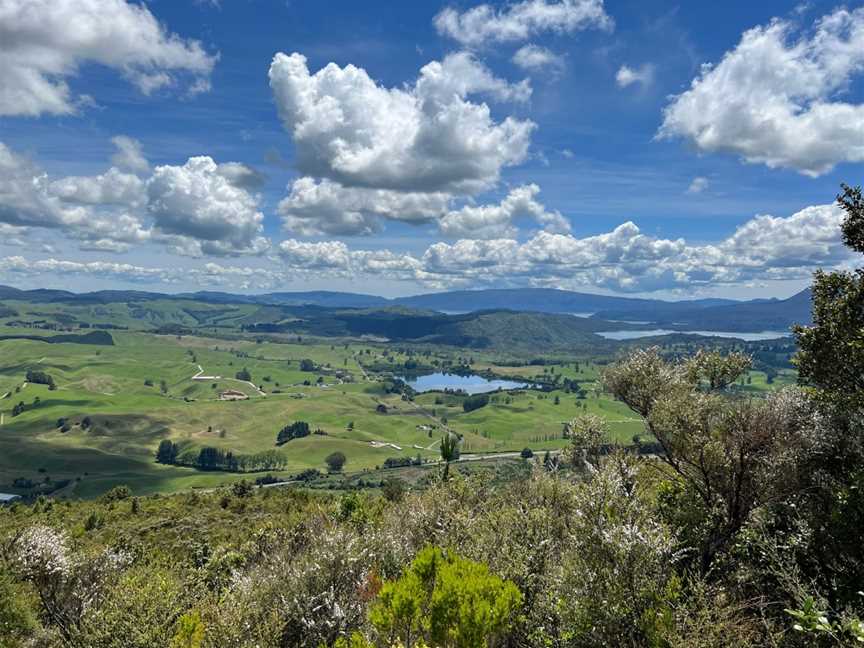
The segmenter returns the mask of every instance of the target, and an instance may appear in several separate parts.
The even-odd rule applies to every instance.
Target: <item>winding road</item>
[[[208,381],[225,380],[243,383],[246,384],[252,388],[261,396],[266,396],[267,394],[256,385],[250,381],[247,381],[234,378],[230,378],[219,376],[203,376],[204,370],[200,364],[197,364],[199,371],[190,379],[194,381]]]

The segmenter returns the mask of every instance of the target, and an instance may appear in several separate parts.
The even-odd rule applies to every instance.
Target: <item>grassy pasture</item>
[[[0,491],[16,491],[11,482],[20,477],[34,482],[72,480],[61,494],[88,498],[123,482],[140,494],[217,486],[250,476],[155,464],[154,454],[160,440],[168,438],[191,450],[210,445],[246,455],[273,449],[279,428],[300,419],[327,433],[290,441],[280,448],[287,458],[286,476],[308,468],[325,469],[324,457],[337,449],[348,456],[347,471],[373,470],[390,457],[419,455],[432,461],[438,457],[437,443],[445,427],[464,435],[463,453],[507,453],[529,447],[536,451],[564,447],[563,424],[583,412],[604,416],[614,439],[627,443],[644,428],[628,409],[598,391],[596,382],[602,367],[592,362],[567,360],[561,365],[513,366],[494,352],[438,348],[411,355],[382,344],[290,338],[279,343],[265,338],[222,339],[199,336],[159,335],[142,331],[112,331],[114,346],[11,340],[0,341],[0,395],[11,392],[0,404]],[[558,375],[577,380],[586,393],[584,400],[560,390],[542,394],[534,390],[491,394],[489,405],[466,414],[460,396],[436,393],[419,394],[412,403],[386,391],[377,374],[367,376],[360,364],[398,371],[411,358],[426,366],[458,366],[470,363],[474,371],[490,371],[499,376],[532,378]],[[794,371],[782,371],[769,386],[764,373],[752,371],[740,390],[756,394],[795,381]],[[41,369],[53,377],[58,388],[23,383],[27,369]],[[218,393],[227,388],[243,391],[250,399],[242,401],[219,401]],[[54,331],[0,327],[0,334],[54,335]],[[244,367],[251,373],[254,387],[234,379]],[[311,359],[317,370],[300,371],[301,359]],[[339,382],[335,371],[349,372],[354,382]],[[13,418],[12,407],[23,401],[27,410]],[[214,313],[208,317],[240,317],[244,312]],[[212,380],[192,381],[199,368]],[[60,418],[68,419],[69,429],[65,433],[57,426]],[[113,317],[115,304],[106,312],[89,315]],[[372,442],[397,446],[374,447]],[[158,303],[146,305],[158,312]],[[386,413],[375,411],[383,403]],[[87,416],[91,426],[81,425]]]

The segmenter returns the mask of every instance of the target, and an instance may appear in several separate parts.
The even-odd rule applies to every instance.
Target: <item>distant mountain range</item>
[[[172,295],[140,291],[99,291],[79,294],[60,290],[39,289],[26,291],[0,285],[0,299],[33,302],[99,303],[140,302],[159,300],[190,300],[215,304],[249,304],[291,306],[313,305],[328,308],[370,309],[399,307],[406,309],[458,313],[498,310],[580,315],[608,321],[631,322],[635,325],[651,324],[661,328],[684,331],[692,330],[748,332],[768,330],[785,332],[793,323],[808,324],[810,320],[810,289],[805,290],[787,299],[763,299],[744,301],[709,299],[673,301],[600,295],[542,288],[470,290],[443,292],[391,299],[370,295],[331,291],[279,292],[256,295],[245,295],[208,291]]]
[[[767,331],[784,331],[794,324],[811,324],[811,290],[808,288],[786,299],[763,299],[714,305],[695,306],[693,302],[678,302],[662,304],[647,309],[640,307],[600,310],[593,317],[615,321],[648,322],[659,327],[677,330],[694,330],[744,332]]]

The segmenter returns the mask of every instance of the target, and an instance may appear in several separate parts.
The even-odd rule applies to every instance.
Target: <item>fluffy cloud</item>
[[[383,251],[350,250],[344,243],[332,241],[304,243],[293,240],[283,242],[279,249],[283,262],[293,270],[342,277],[380,276],[390,279],[408,279],[433,287],[493,285],[551,285],[574,288],[601,287],[625,293],[677,289],[688,291],[704,286],[736,284],[752,281],[806,278],[815,268],[842,264],[849,257],[840,239],[841,212],[835,205],[811,206],[788,217],[758,216],[743,224],[729,237],[713,245],[691,245],[682,239],[664,239],[643,234],[633,222],[626,222],[610,232],[582,238],[543,230],[523,243],[511,238],[473,239],[434,243],[420,256]]]
[[[422,271],[422,263],[410,255],[391,252],[387,250],[351,250],[344,243],[337,241],[305,242],[289,239],[279,245],[278,254],[286,268],[295,273],[312,273],[318,276],[325,274],[338,277],[385,276],[389,279],[416,279]]]
[[[140,180],[115,171],[95,178],[67,178],[68,182],[52,182],[45,173],[29,160],[16,154],[0,142],[0,222],[10,226],[44,228],[62,231],[77,239],[90,242],[102,239],[113,239],[121,249],[128,243],[144,241],[147,236],[139,221],[128,213],[110,214],[95,210],[91,203],[104,200],[121,204],[135,202],[140,194]]]
[[[507,6],[504,10],[497,10],[488,4],[479,5],[461,13],[453,8],[444,9],[433,20],[438,32],[455,40],[465,46],[480,47],[491,43],[524,41],[537,34],[544,32],[570,33],[591,28],[612,30],[614,23],[604,10],[603,0],[562,0],[558,3],[545,0],[525,0]]]
[[[810,34],[798,35],[792,22],[778,20],[745,32],[736,48],[728,52],[717,66],[706,64],[688,90],[674,98],[666,109],[659,136],[665,138],[682,137],[693,143],[699,151],[738,154],[748,162],[793,169],[812,177],[829,172],[839,162],[861,162],[864,158],[864,105],[845,102],[841,95],[864,67],[864,8],[854,10],[840,9],[818,20]]]
[[[232,185],[239,188],[249,190],[261,189],[267,178],[260,172],[242,163],[234,162],[226,162],[218,165],[218,173],[222,176]]]
[[[274,249],[281,264],[264,268],[208,263],[202,266],[159,268],[136,266],[131,264],[50,259],[27,260],[21,257],[0,258],[0,275],[78,274],[119,280],[164,283],[191,281],[204,285],[230,285],[242,288],[279,286],[293,280],[328,277],[361,281],[371,278],[409,281],[432,287],[523,285],[573,288],[604,288],[621,292],[648,292],[656,290],[694,291],[703,286],[733,285],[756,281],[806,279],[815,268],[842,266],[850,258],[840,239],[841,211],[834,205],[811,206],[787,217],[760,215],[738,227],[733,234],[715,244],[692,245],[681,239],[663,239],[644,234],[630,221],[606,233],[582,238],[542,231],[523,243],[509,238],[432,243],[420,256],[386,250],[353,250],[340,241],[303,242],[289,238]]]
[[[344,272],[349,269],[351,262],[351,255],[348,248],[344,243],[337,241],[311,242],[305,242],[289,239],[280,243],[278,251],[280,256],[287,265],[297,268],[317,270],[319,269],[336,270]]]
[[[4,144],[0,142],[0,221],[10,225],[27,226],[58,227],[80,220],[83,215],[80,210],[65,206],[60,200],[49,191],[50,183],[46,175],[29,160],[15,153]]]
[[[386,219],[414,223],[423,223],[438,218],[446,212],[450,196],[443,192],[420,193],[406,193],[380,189],[348,188],[326,179],[318,182],[308,176],[295,180],[291,187],[290,194],[279,203],[277,211],[282,218],[285,229],[295,235],[368,235],[381,230],[380,219]]]
[[[125,173],[112,166],[106,173],[95,176],[70,176],[59,179],[50,183],[49,188],[50,193],[66,202],[95,205],[124,205],[132,207],[137,207],[142,205],[146,199],[145,184],[137,175]]]
[[[117,135],[110,140],[117,149],[116,153],[111,158],[111,163],[116,167],[136,173],[147,173],[149,170],[149,164],[143,153],[143,149],[141,144],[137,139],[122,135]]]
[[[518,49],[512,58],[512,62],[516,65],[525,70],[535,72],[542,70],[561,71],[565,65],[563,57],[554,53],[548,49],[534,44],[528,44]]]
[[[177,75],[192,76],[192,88],[204,88],[217,58],[207,53],[198,41],[185,39],[166,31],[144,4],[131,4],[123,0],[4,0],[0,9],[0,57],[4,61],[0,73],[0,115],[70,114],[75,112],[82,98],[74,97],[67,82],[85,64],[95,63],[117,70],[145,94],[178,83]]]
[[[557,211],[549,211],[535,199],[541,188],[534,184],[516,187],[498,204],[478,205],[468,204],[458,209],[448,208],[454,197],[444,192],[424,193],[398,192],[389,190],[358,188],[348,188],[328,180],[317,182],[312,178],[304,177],[293,182],[289,195],[279,203],[277,211],[282,217],[284,229],[294,235],[308,236],[329,235],[353,236],[373,234],[382,231],[382,220],[395,221],[415,224],[436,223],[441,233],[450,238],[488,238],[515,237],[517,233],[516,221],[522,219],[532,220],[548,231],[565,232],[570,230],[569,222]]]
[[[224,168],[207,156],[192,157],[182,166],[157,166],[147,184],[148,210],[158,231],[163,234],[182,237],[177,249],[185,253],[223,255],[263,252],[270,244],[261,236],[263,215],[258,209],[258,198],[243,187],[248,174],[239,173],[236,164]],[[235,184],[239,177],[243,182]]]
[[[535,184],[514,188],[498,205],[467,205],[458,210],[448,212],[439,223],[440,233],[453,238],[470,238],[487,239],[515,237],[517,233],[515,221],[521,218],[533,219],[545,229],[551,231],[565,232],[570,230],[569,222],[557,211],[549,212],[535,198],[541,189]]]
[[[835,265],[847,257],[847,249],[842,245],[838,234],[843,215],[835,205],[809,206],[789,217],[784,218],[767,215],[757,216],[740,227],[718,247],[727,258],[739,259],[742,266],[753,267],[767,266],[787,269],[810,268],[820,265]]]
[[[28,260],[21,256],[0,257],[0,275],[23,277],[33,277],[47,274],[64,276],[73,275],[137,283],[156,284],[172,284],[191,281],[203,286],[233,286],[239,289],[260,288],[272,288],[284,284],[287,278],[284,272],[279,272],[264,268],[244,266],[227,266],[209,262],[200,267],[149,267],[132,264],[100,261],[78,261],[52,258],[35,260]]]
[[[704,177],[700,176],[694,178],[691,182],[687,189],[687,193],[692,194],[698,194],[703,192],[709,187],[710,183],[708,179]]]
[[[258,254],[269,249],[269,241],[261,235],[263,216],[258,209],[259,198],[248,189],[260,186],[260,174],[241,163],[218,164],[209,157],[190,158],[183,166],[158,166],[148,179],[112,167],[105,173],[93,176],[69,176],[53,180],[35,164],[0,143],[0,224],[19,228],[43,228],[55,230],[79,241],[81,249],[118,252],[125,251],[130,245],[154,241],[168,245],[176,252],[192,256]]]
[[[73,274],[80,275],[88,275],[132,281],[171,281],[169,273],[159,268],[149,268],[122,263],[100,262],[82,262],[50,258],[42,260],[28,260],[20,256],[0,258],[0,272],[27,275],[36,275],[45,273],[63,275]]]
[[[655,69],[652,64],[646,63],[637,68],[632,68],[626,65],[622,65],[616,74],[616,82],[619,87],[624,88],[634,84],[639,84],[643,86],[648,86],[652,84],[654,80]]]
[[[692,289],[704,285],[731,284],[754,280],[804,278],[817,267],[838,265],[848,256],[840,238],[839,227],[843,215],[834,205],[809,207],[789,217],[758,216],[738,228],[732,236],[714,245],[689,245],[682,239],[661,239],[642,234],[635,224],[627,222],[608,233],[580,239],[572,236],[542,232],[522,244],[507,239],[479,242],[460,241],[452,245],[441,243],[431,246],[424,256],[425,270],[450,276],[452,282],[465,283],[504,281],[534,284],[550,282],[566,286],[600,286],[619,291],[649,291],[663,289]]]
[[[278,53],[270,66],[269,77],[281,119],[294,140],[298,168],[306,175],[333,180],[347,187],[362,187],[413,192],[434,192],[475,193],[496,184],[502,168],[525,160],[534,123],[509,117],[500,122],[493,121],[488,105],[469,101],[467,96],[480,93],[502,100],[525,100],[531,91],[526,82],[513,85],[493,76],[488,69],[466,53],[457,53],[426,65],[414,85],[401,88],[385,88],[375,83],[363,69],[348,65],[342,68],[332,63],[311,75],[304,55]]]

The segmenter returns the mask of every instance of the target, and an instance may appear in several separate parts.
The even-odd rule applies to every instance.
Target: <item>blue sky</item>
[[[526,0],[512,3],[379,3],[242,0],[153,0],[144,4],[113,0],[5,0],[11,9],[0,18],[0,280],[21,287],[52,286],[81,290],[124,286],[173,292],[200,288],[242,291],[333,289],[396,295],[454,288],[537,286],[660,297],[789,295],[807,284],[813,269],[851,263],[838,240],[839,212],[830,204],[841,182],[860,183],[864,146],[864,27],[864,12],[858,4],[759,2],[702,3]]]

